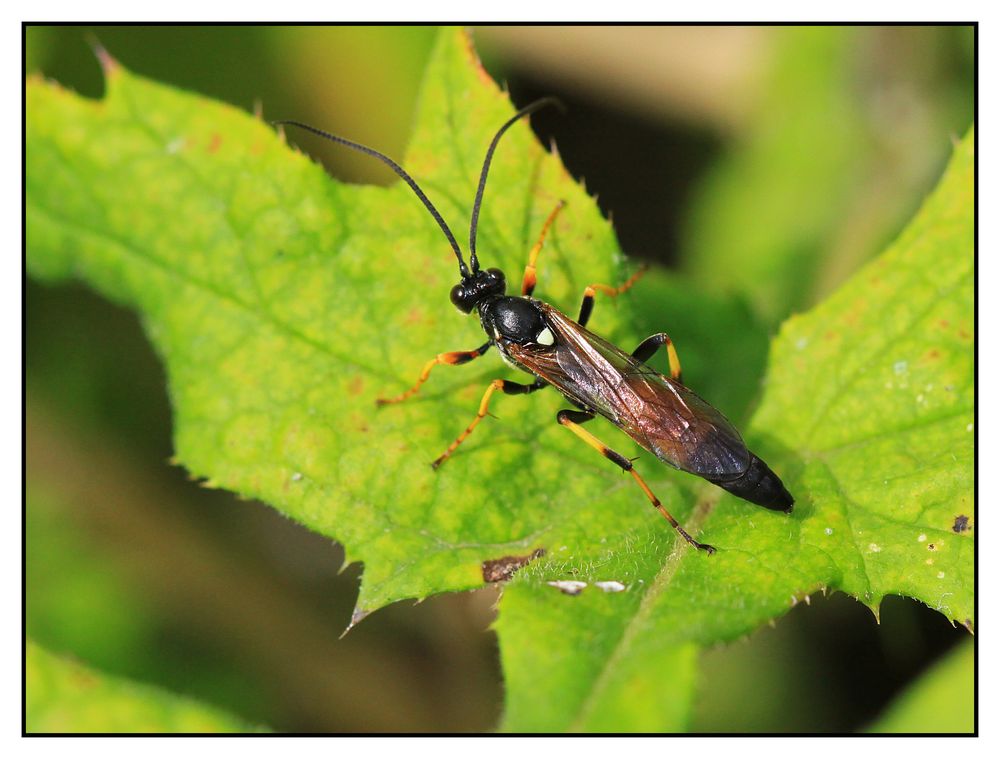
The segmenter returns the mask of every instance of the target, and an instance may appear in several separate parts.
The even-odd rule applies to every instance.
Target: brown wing
[[[537,301],[555,337],[554,345],[498,345],[513,361],[550,383],[571,400],[606,417],[661,460],[679,469],[710,479],[730,479],[742,475],[750,466],[751,456],[737,431],[721,413],[684,386],[659,373],[605,340],[583,328],[549,305]]]

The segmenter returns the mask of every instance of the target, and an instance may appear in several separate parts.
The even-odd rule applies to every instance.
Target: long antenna
[[[471,217],[469,245],[470,259],[473,275],[480,270],[476,251],[476,241],[479,215],[487,178],[493,155],[500,139],[511,126],[523,117],[551,104],[563,109],[562,103],[554,97],[546,97],[538,100],[521,109],[500,128],[494,137],[487,151],[481,173]]]
[[[376,158],[384,163],[406,182],[416,195],[423,203],[440,227],[451,246],[458,260],[460,273],[464,280],[471,276],[470,271],[463,258],[458,244],[455,237],[439,212],[411,176],[398,164],[392,159],[378,151],[356,142],[335,135],[303,123],[291,120],[273,121],[274,126],[288,125],[300,128],[319,136]],[[479,269],[475,266],[474,271]]]

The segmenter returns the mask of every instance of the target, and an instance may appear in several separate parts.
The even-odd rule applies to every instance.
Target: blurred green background
[[[499,721],[503,691],[492,621],[495,589],[399,604],[374,614],[344,638],[361,568],[343,569],[340,547],[293,524],[267,507],[197,487],[171,464],[170,415],[162,372],[136,317],[77,287],[49,288],[27,283],[27,633],[43,645],[101,669],[194,697],[280,731],[489,731]],[[937,180],[956,138],[972,124],[975,38],[971,27],[493,27],[474,30],[483,63],[520,106],[543,94],[557,94],[568,113],[542,112],[531,123],[543,141],[554,140],[567,166],[612,217],[625,253],[671,267],[706,289],[737,293],[773,331],[786,315],[816,303],[893,238]],[[302,120],[403,156],[422,72],[434,40],[432,27],[63,27],[26,28],[26,66],[87,96],[100,97],[103,83],[90,43],[95,39],[132,71],[277,118]],[[694,731],[853,731],[867,728],[909,684],[969,635],[923,605],[899,597],[885,600],[878,626],[868,610],[843,595],[815,598],[749,639],[705,653]],[[336,178],[388,184],[393,176],[375,161],[311,142],[308,146]]]

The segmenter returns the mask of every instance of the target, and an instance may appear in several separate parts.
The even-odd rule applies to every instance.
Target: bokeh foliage
[[[59,733],[141,732],[146,733],[206,733],[253,732],[255,728],[217,709],[155,689],[108,676],[90,669],[77,662],[52,654],[29,640],[26,651],[26,731],[34,734]]]
[[[933,27],[803,26],[781,29],[762,68],[740,135],[699,184],[683,229],[682,264],[703,289],[743,292],[762,317],[774,323],[828,295],[864,262],[877,255],[914,213],[924,192],[936,181],[949,155],[946,134],[957,140],[972,119],[973,99],[955,88],[944,73],[972,42],[971,29],[956,30],[967,34],[948,36]]]
[[[875,733],[972,733],[975,729],[975,648],[972,641],[967,641],[952,650],[945,658],[935,664],[917,681],[906,690],[875,723],[869,726],[869,731]]]

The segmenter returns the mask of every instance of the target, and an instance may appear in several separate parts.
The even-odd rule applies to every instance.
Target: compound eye
[[[473,305],[470,303],[469,294],[462,284],[457,284],[451,289],[450,296],[451,301],[456,308],[465,313],[470,313]]]

